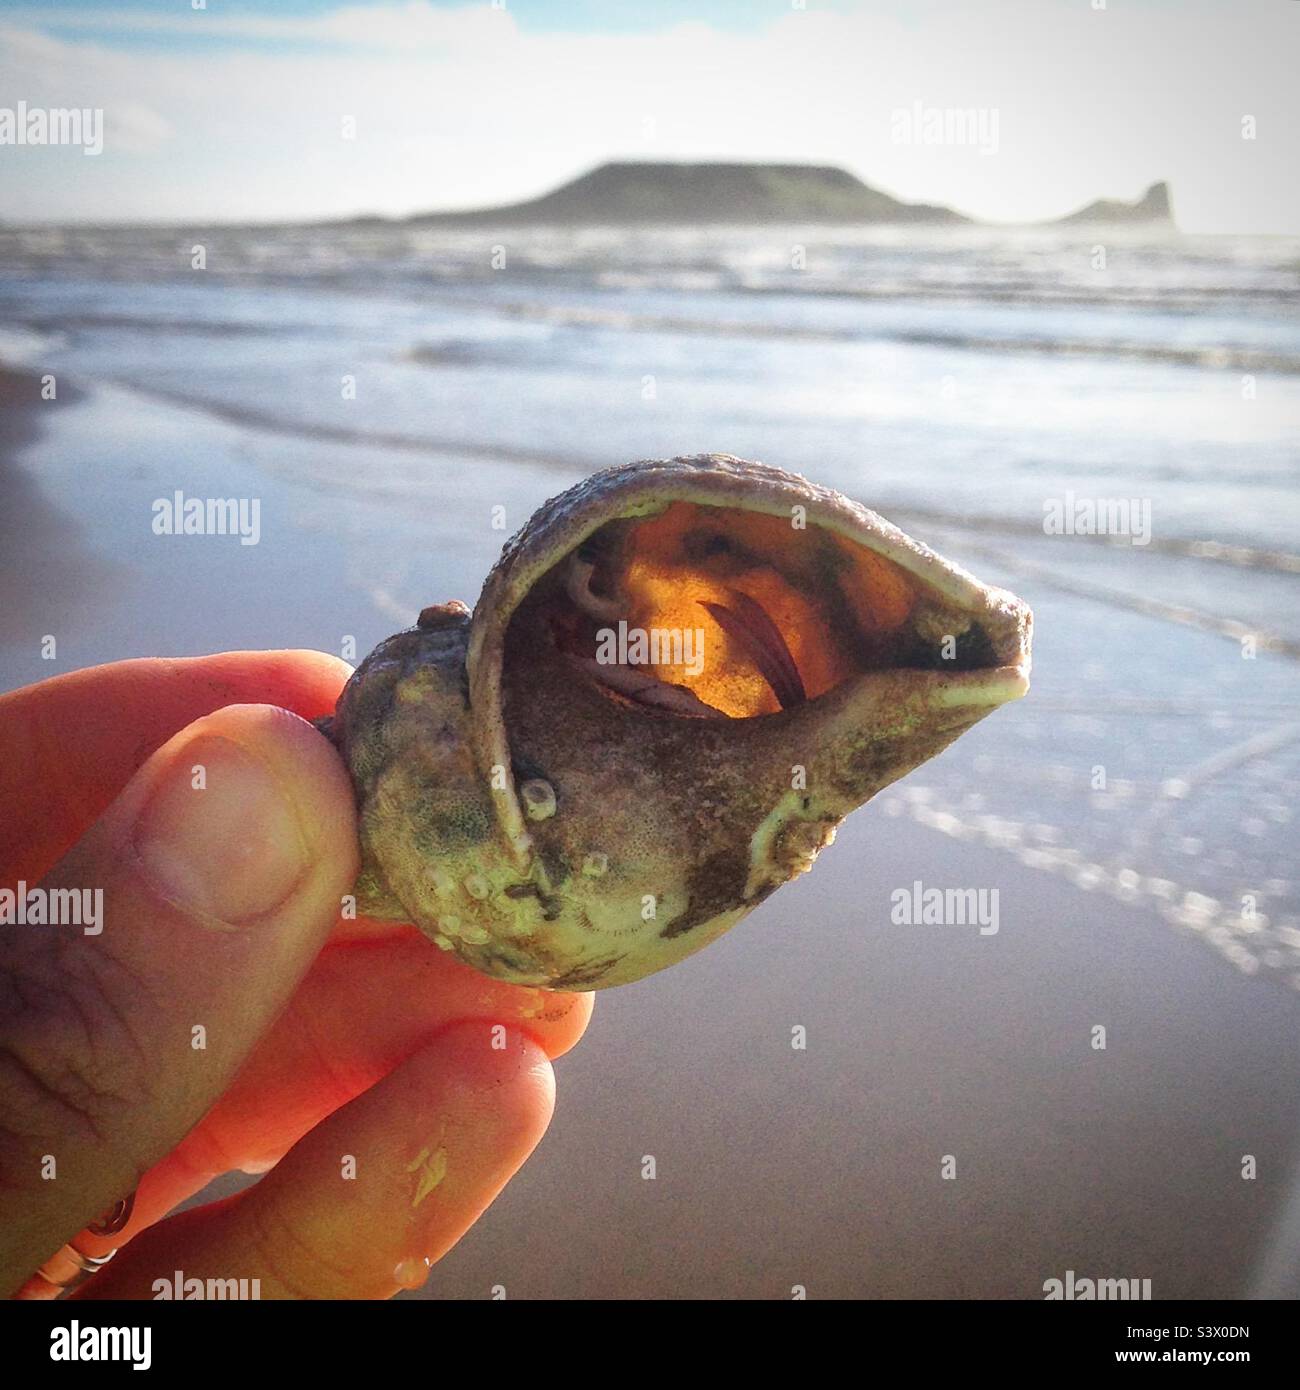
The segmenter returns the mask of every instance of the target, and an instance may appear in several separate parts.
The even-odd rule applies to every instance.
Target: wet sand
[[[80,630],[94,617],[86,610],[91,594],[110,580],[114,566],[88,552],[74,506],[65,509],[51,502],[41,486],[37,446],[44,426],[53,413],[73,407],[84,397],[74,386],[60,380],[55,400],[42,400],[42,379],[37,373],[9,368],[0,363],[0,591],[5,596],[0,608],[0,644],[28,645],[36,652],[47,634],[59,638]]]
[[[479,1296],[499,1282],[515,1297],[789,1297],[796,1284],[816,1298],[1040,1298],[1049,1277],[1150,1277],[1154,1298],[1292,1296],[1298,1291],[1293,1230],[1289,1256],[1269,1258],[1269,1236],[1291,1190],[1300,1098],[1286,1081],[1297,1069],[1296,1000],[1225,969],[1188,937],[1175,937],[1149,913],[1107,905],[993,854],[888,816],[879,800],[855,815],[807,878],[784,889],[723,940],[677,970],[600,998],[588,1039],[560,1065],[557,1119],[538,1156],[467,1242],[434,1271],[426,1296]],[[971,928],[892,926],[889,893],[916,878],[935,884],[997,885],[1002,896],[999,934],[981,939]],[[1260,1178],[1242,1181],[1241,1154],[1256,1154]],[[791,1028],[807,1027],[807,1051],[791,1049]],[[658,1178],[641,1179],[642,1155],[656,1156]],[[1092,1050],[1091,1029],[1106,1026],[1107,1050]],[[956,1158],[955,1180],[940,1175],[945,1154]]]

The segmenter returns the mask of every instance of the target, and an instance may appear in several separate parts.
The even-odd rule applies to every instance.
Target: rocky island
[[[619,161],[605,163],[537,199],[495,208],[458,212],[421,214],[408,220],[419,224],[574,225],[815,223],[821,224],[907,223],[962,224],[972,220],[947,207],[906,203],[868,185],[844,169],[832,166],[764,163],[690,163]]]

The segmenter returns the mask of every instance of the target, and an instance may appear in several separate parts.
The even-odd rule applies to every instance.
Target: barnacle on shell
[[[1014,595],[985,587],[858,504],[781,470],[719,454],[606,469],[547,503],[506,547],[472,614],[459,602],[425,609],[416,626],[385,641],[358,667],[327,727],[351,769],[360,807],[363,865],[357,896],[365,913],[412,921],[438,945],[488,974],[522,984],[581,990],[631,982],[673,963],[718,937],[782,883],[808,868],[846,813],[937,752],[998,705],[1028,690],[1031,613]]]

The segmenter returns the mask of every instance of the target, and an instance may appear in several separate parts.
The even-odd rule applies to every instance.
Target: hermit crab
[[[416,626],[385,641],[359,666],[322,729],[341,750],[358,792],[362,848],[357,908],[369,915],[412,922],[435,943],[486,974],[520,984],[578,991],[629,983],[674,963],[720,936],[784,882],[809,868],[844,816],[1029,686],[1031,611],[1010,593],[985,587],[855,502],[776,468],[720,454],[608,468],[546,503],[506,546],[472,613],[458,601],[425,609]]]

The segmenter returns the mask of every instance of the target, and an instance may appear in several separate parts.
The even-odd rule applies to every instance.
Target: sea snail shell
[[[855,502],[777,468],[709,454],[606,469],[545,504],[505,548],[472,614],[459,602],[425,609],[417,626],[385,641],[359,666],[324,729],[342,751],[358,791],[363,857],[357,904],[367,914],[412,921],[438,945],[484,973],[516,983],[568,990],[626,984],[674,963],[718,937],[782,883],[808,868],[846,813],[937,752],[998,705],[1027,692],[1032,614],[1014,595],[985,587]]]

